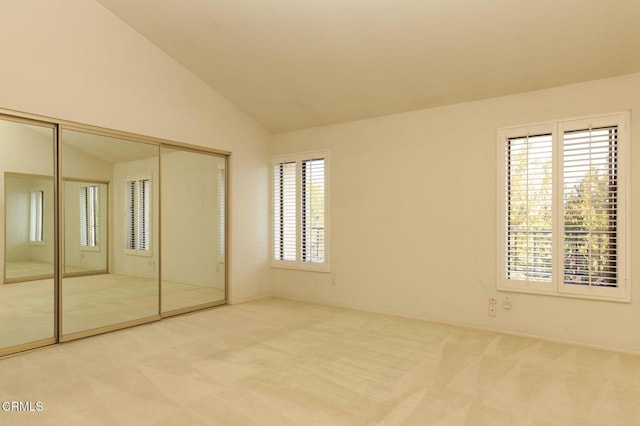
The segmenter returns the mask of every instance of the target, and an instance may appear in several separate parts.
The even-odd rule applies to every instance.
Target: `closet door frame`
[[[231,220],[229,216],[231,199],[230,182],[231,152],[212,148],[101,127],[24,112],[0,108],[0,119],[49,128],[53,130],[53,141],[54,219],[54,264],[53,337],[45,339],[0,349],[0,358],[12,354],[59,343],[161,320],[163,318],[197,310],[210,308],[228,303],[229,295],[229,266],[231,259]],[[225,228],[224,243],[225,249],[224,276],[224,300],[202,304],[162,314],[162,208],[159,209],[159,248],[158,283],[159,287],[158,306],[158,315],[133,320],[128,322],[70,334],[62,337],[62,313],[61,280],[64,271],[61,254],[64,242],[61,234],[62,204],[60,188],[63,178],[60,174],[60,129],[83,132],[103,136],[116,138],[158,146],[160,153],[163,147],[220,157],[224,159],[225,167],[225,201],[224,222]],[[160,169],[158,184],[162,189],[162,175],[161,164],[159,164]],[[159,190],[160,204],[162,195]]]

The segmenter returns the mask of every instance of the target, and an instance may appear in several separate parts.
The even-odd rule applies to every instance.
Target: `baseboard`
[[[248,297],[249,298],[235,299],[229,298],[227,301],[227,305],[235,305],[250,302],[274,296],[270,293],[266,293],[268,294],[264,294],[256,296]]]
[[[271,296],[273,297],[307,303],[355,310],[359,311],[375,313],[428,322],[436,324],[446,325],[469,329],[486,332],[492,332],[498,334],[536,339],[548,342],[573,345],[591,349],[607,351],[636,356],[640,356],[640,351],[636,351],[610,346],[593,344],[577,341],[550,337],[507,330],[498,329],[448,321],[424,317],[399,314],[398,313],[360,307],[349,306],[344,304],[334,303],[325,303],[277,294]]]

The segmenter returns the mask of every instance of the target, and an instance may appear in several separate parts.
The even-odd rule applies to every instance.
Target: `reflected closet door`
[[[60,134],[60,177],[61,183],[63,251],[61,255],[61,307],[62,341],[135,325],[159,319],[159,145],[138,142],[62,127]]]
[[[226,157],[162,147],[161,154],[162,263],[162,315],[167,316],[225,303],[226,299],[226,232],[225,227],[226,207]]]
[[[3,204],[2,213],[3,217],[1,253],[2,267],[0,285],[0,355],[16,352],[54,343],[56,339],[55,304],[55,284],[54,279],[56,248],[54,168],[55,144],[55,129],[52,125],[23,120],[0,117],[0,162],[2,183],[1,187]]]

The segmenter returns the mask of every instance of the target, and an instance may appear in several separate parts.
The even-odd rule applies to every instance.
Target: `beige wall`
[[[96,2],[84,0],[4,0],[0,17],[0,37],[4,40],[0,73],[0,107],[153,136],[231,151],[231,233],[233,243],[231,247],[230,300],[236,302],[270,293],[270,278],[268,266],[268,221],[265,212],[268,208],[268,143],[271,136],[251,119]]]
[[[632,110],[632,191],[635,196],[640,188],[640,174],[633,170],[640,160],[640,73],[623,77],[481,101],[281,134],[274,139],[273,154],[330,148],[331,155],[331,258],[334,287],[328,274],[273,269],[274,294],[300,299],[450,322],[631,350],[640,352],[640,286],[639,251],[632,252],[632,304],[519,294],[513,294],[513,310],[499,310],[496,319],[487,316],[487,298],[496,293],[496,131],[497,127],[595,114]],[[632,195],[631,246],[640,238],[640,206]]]

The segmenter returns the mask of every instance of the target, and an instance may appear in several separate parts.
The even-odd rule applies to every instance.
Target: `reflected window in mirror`
[[[150,237],[151,233],[151,180],[148,178],[136,180],[130,180],[126,182],[126,189],[125,193],[126,197],[125,207],[126,223],[126,248],[129,253],[136,254],[145,254],[150,253],[151,247]]]
[[[225,210],[226,188],[226,176],[224,166],[218,166],[218,213],[219,239],[218,262],[224,263],[225,253]]]
[[[80,187],[80,244],[83,249],[90,249],[98,247],[98,233],[99,189],[99,185],[91,185],[89,186]]]
[[[30,220],[30,243],[35,244],[44,244],[44,190],[31,191]]]

